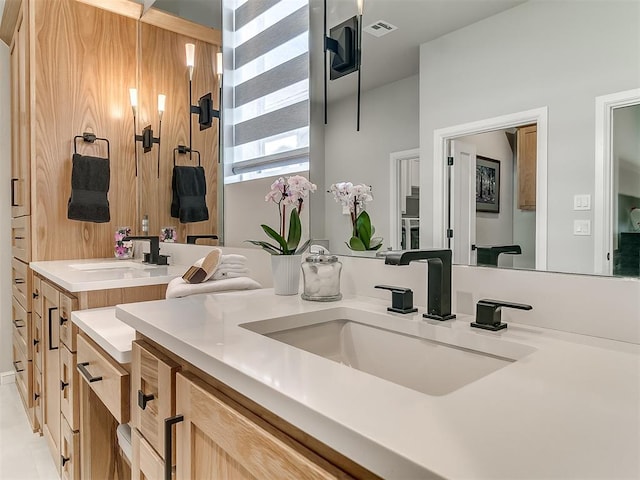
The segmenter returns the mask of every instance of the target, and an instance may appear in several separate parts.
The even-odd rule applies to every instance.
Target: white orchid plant
[[[285,179],[280,177],[271,185],[271,189],[265,197],[265,201],[276,204],[279,214],[279,232],[264,224],[260,225],[268,237],[276,241],[277,245],[265,241],[247,240],[253,244],[259,246],[272,255],[292,255],[304,252],[311,241],[309,240],[299,247],[302,234],[302,228],[300,220],[300,215],[304,201],[310,193],[316,191],[317,187],[303,176],[295,175]],[[288,232],[286,228],[287,207],[291,207]]]
[[[341,182],[331,185],[329,193],[332,193],[336,202],[341,204],[343,209],[343,213],[350,215],[352,226],[352,236],[347,245],[351,250],[358,251],[374,251],[382,248],[383,238],[379,237],[372,237],[375,232],[375,227],[371,224],[371,220],[365,209],[367,203],[372,201],[373,199],[371,186],[361,184],[355,185],[350,182]]]

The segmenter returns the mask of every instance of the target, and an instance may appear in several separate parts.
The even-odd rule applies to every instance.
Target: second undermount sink
[[[144,264],[139,262],[123,260],[115,260],[111,261],[70,264],[69,267],[77,270],[84,271],[107,270],[145,270],[159,267],[156,265]]]
[[[533,347],[475,334],[475,332],[455,333],[448,329],[426,323],[401,322],[405,331],[392,330],[387,326],[392,324],[390,317],[350,308],[337,308],[328,310],[243,324],[239,326],[325,358],[423,393],[436,396],[445,395],[511,364],[536,351]]]

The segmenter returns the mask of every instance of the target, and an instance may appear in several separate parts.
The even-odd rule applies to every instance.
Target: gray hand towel
[[[68,202],[68,218],[72,220],[85,221],[99,223],[110,222],[109,203],[107,197],[110,181],[110,171],[109,160],[103,158],[74,154],[72,160],[71,196]]]

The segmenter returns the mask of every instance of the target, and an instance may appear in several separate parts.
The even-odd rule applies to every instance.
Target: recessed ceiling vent
[[[368,26],[363,28],[363,31],[372,35],[376,37],[381,37],[398,29],[399,28],[384,20],[380,20]]]

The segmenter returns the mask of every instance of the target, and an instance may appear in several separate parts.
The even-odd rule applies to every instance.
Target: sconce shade
[[[330,34],[325,40],[326,48],[330,53],[330,79],[333,80],[349,74],[358,70],[359,66],[358,51],[358,18],[355,16],[330,29]]]
[[[165,109],[166,101],[166,95],[162,94],[159,94],[158,97],[158,112],[160,113],[164,113]]]
[[[129,91],[130,101],[131,107],[136,108],[138,104],[137,92],[137,88],[130,88]]]
[[[216,55],[216,73],[218,77],[218,79],[220,79],[223,73],[223,56],[222,52],[217,52]]]
[[[187,67],[189,67],[193,68],[195,64],[195,44],[190,43],[186,43],[188,44],[185,44],[186,58],[186,63]]]

